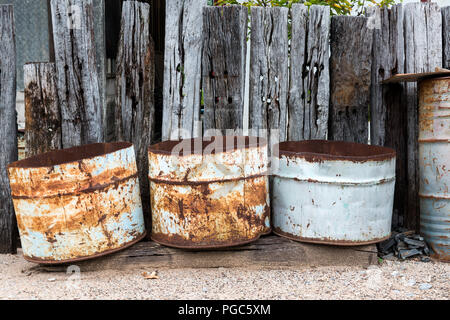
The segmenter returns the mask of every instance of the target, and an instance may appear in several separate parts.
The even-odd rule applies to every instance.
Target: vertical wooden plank
[[[0,5],[0,107],[0,207],[0,254],[12,253],[16,253],[16,241],[18,236],[14,210],[11,198],[7,168],[8,164],[17,160],[17,137],[16,98],[16,60],[14,14],[12,5]]]
[[[408,187],[407,176],[407,136],[406,105],[403,84],[382,85],[381,81],[385,80],[398,73],[404,73],[403,32],[403,8],[401,4],[388,9],[374,9],[368,14],[373,23],[373,55],[372,59],[370,112],[371,116],[371,144],[390,147],[397,151],[396,172],[396,186],[394,198],[394,206],[393,227],[404,227],[403,219],[408,211],[408,202],[407,191]]]
[[[54,63],[29,63],[24,66],[25,107],[25,113],[26,123],[25,130],[26,152],[26,157],[30,157],[35,155],[62,148],[61,121],[61,114],[58,101],[56,85],[56,69]]]
[[[204,99],[204,118],[203,123],[205,134],[209,129],[220,130],[225,134],[227,129],[243,129],[243,119],[245,88],[247,37],[247,20],[248,14],[247,7],[234,5],[223,7],[204,7],[203,12],[203,43],[202,66],[202,87]]]
[[[435,3],[411,3],[404,6],[405,73],[414,73],[435,71],[435,67],[441,67],[443,59],[442,54],[442,15],[439,6]],[[418,92],[416,83],[405,83],[405,89],[407,108],[407,118],[408,128],[407,132],[408,198],[408,202],[409,206],[406,218],[406,226],[409,228],[419,230],[420,226],[420,214],[418,193],[419,189],[418,144]]]
[[[251,133],[265,136],[269,141],[269,149],[278,141],[285,141],[287,137],[287,97],[289,85],[288,60],[288,9],[279,7],[268,8],[262,7],[253,7],[251,10],[251,43],[250,96],[249,113],[250,119],[249,126]],[[263,135],[260,130],[267,130]]]
[[[306,64],[307,51],[308,21],[308,8],[302,4],[293,4],[291,11],[292,26],[291,37],[290,70],[290,82],[288,104],[288,113],[289,117],[288,130],[288,140],[295,141],[304,140],[305,114],[305,109],[306,105],[305,100],[306,95],[304,94],[305,90]]]
[[[106,33],[105,14],[106,16],[105,7],[105,2],[108,0],[93,0],[94,33],[96,64],[98,75],[99,86],[100,104],[101,109],[102,113],[102,123],[106,124],[107,118],[106,95]],[[103,137],[107,135],[106,125],[103,125]]]
[[[329,139],[368,144],[370,90],[372,59],[372,47],[373,31],[367,27],[368,19],[364,17],[334,16],[331,20],[331,48],[330,69],[331,89],[329,131]]]
[[[326,139],[328,135],[329,102],[330,96],[329,51],[330,15],[329,7],[313,5],[309,9],[308,21],[306,21],[308,9],[300,4],[294,4],[292,10],[291,67],[292,65],[289,103],[288,107],[289,113],[288,140]]]
[[[51,0],[51,5],[57,77],[58,98],[61,107],[62,123],[62,137],[63,147],[67,148],[79,145],[99,142],[103,142],[102,106],[99,88],[99,81],[95,50],[94,27],[92,0]]]
[[[449,69],[450,69],[450,6],[446,6],[448,7],[441,8],[442,13],[443,41],[443,67]]]
[[[135,148],[144,213],[147,230],[151,230],[150,201],[150,195],[148,177],[148,153],[147,148],[151,145],[154,125],[154,84],[155,74],[153,42],[149,32],[150,21],[150,4],[133,1],[125,1],[123,4],[121,30],[117,60],[116,85],[117,89],[116,104],[116,136],[118,140],[132,142]]]
[[[202,29],[202,8],[206,5],[206,1],[192,0],[166,0],[166,26],[165,47],[164,80],[163,99],[164,103],[162,136],[162,140],[197,137],[201,135],[200,115],[201,93],[200,83],[201,79]]]

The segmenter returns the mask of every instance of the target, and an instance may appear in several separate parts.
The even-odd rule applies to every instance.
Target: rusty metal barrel
[[[36,263],[53,264],[72,262],[93,258],[114,252],[132,245],[145,237],[145,231],[134,148],[131,143],[111,143],[109,144],[95,144],[50,152],[10,164],[8,168],[12,195],[25,259]]]
[[[450,180],[450,77],[423,80],[419,84],[419,151],[420,187],[421,232],[432,249],[435,258],[444,261],[450,261],[450,196],[449,192]]]
[[[380,242],[390,237],[393,211],[395,180],[396,152],[392,149],[353,143],[326,141],[305,141],[301,142],[286,142],[275,146],[275,160],[278,164],[274,166],[275,170],[273,186],[273,225],[275,233],[286,238],[303,242],[337,245],[362,245]]]
[[[214,137],[210,138],[162,142],[149,148],[149,177],[151,184],[152,239],[161,244],[171,247],[193,249],[208,249],[241,245],[257,240],[260,236],[271,232],[269,187],[267,174],[268,166],[267,142],[261,138],[245,137]]]

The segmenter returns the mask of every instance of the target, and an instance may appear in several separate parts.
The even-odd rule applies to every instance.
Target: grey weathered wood
[[[442,16],[438,5],[433,3],[411,3],[403,6],[398,4],[389,10],[385,9],[380,11],[380,29],[374,28],[374,49],[372,73],[371,104],[371,132],[372,144],[389,146],[395,148],[397,152],[397,184],[395,198],[395,208],[400,219],[399,225],[413,229],[419,229],[418,182],[418,113],[417,84],[413,83],[381,85],[380,81],[399,73],[411,73],[432,71],[442,65]]]
[[[371,144],[390,147],[397,151],[396,172],[396,186],[394,198],[394,210],[393,223],[394,227],[404,226],[403,220],[408,211],[407,183],[407,137],[406,109],[403,84],[382,85],[380,82],[398,73],[404,73],[403,30],[403,8],[400,4],[391,9],[373,10],[369,14],[373,28],[373,50],[370,112],[371,110]]]
[[[435,71],[435,67],[441,67],[443,59],[442,54],[442,16],[439,5],[435,3],[412,3],[404,5],[404,41],[405,73],[414,73]],[[406,97],[408,130],[407,131],[408,201],[409,205],[406,224],[408,228],[420,230],[420,214],[418,193],[419,189],[418,141],[418,92],[416,83],[404,83]]]
[[[209,129],[221,130],[224,135],[227,130],[243,129],[243,119],[245,88],[246,60],[247,46],[247,24],[248,12],[246,7],[234,5],[223,7],[204,7],[203,12],[203,43],[202,66],[202,86],[204,98],[204,119],[203,123],[205,134]]]
[[[292,9],[291,69],[290,90],[288,108],[289,117],[288,132],[288,140],[326,139],[328,135],[329,101],[330,97],[329,49],[330,12],[328,7],[312,5],[309,9],[309,17],[307,8],[301,4],[293,4]]]
[[[153,135],[155,110],[154,105],[155,55],[153,41],[149,33],[150,17],[150,4],[133,1],[125,1],[123,4],[121,30],[117,59],[116,85],[117,89],[116,104],[116,136],[118,140],[132,142],[135,148],[144,213],[147,229],[150,230],[151,223],[150,214],[150,196],[148,176],[148,153],[147,149],[151,144]]]
[[[26,157],[30,157],[35,155],[62,148],[61,119],[61,112],[58,101],[58,95],[56,87],[56,69],[54,63],[29,63],[24,66],[25,110],[25,115],[26,121],[25,132],[26,150],[25,148]]]
[[[300,243],[274,236],[262,238],[253,244],[240,247],[210,251],[190,251],[167,248],[152,242],[142,242],[122,252],[90,261],[77,263],[82,272],[110,270],[132,270],[142,268],[164,268],[175,269],[198,268],[257,268],[304,267],[337,266],[366,267],[377,263],[377,251],[376,246],[351,247],[340,247],[324,246]],[[68,266],[43,266],[28,264],[22,272],[66,272]]]
[[[251,134],[266,137],[269,141],[269,148],[279,141],[285,141],[287,137],[287,99],[289,84],[288,61],[288,9],[280,7],[251,7],[251,51],[250,82],[249,127]]]
[[[201,96],[201,90],[200,86],[201,76],[202,32],[202,8],[206,5],[206,1],[190,0],[168,0],[166,6],[165,63],[164,61],[163,116],[162,140],[197,137],[201,135],[200,112]]]
[[[443,39],[443,67],[449,69],[450,69],[450,6],[445,7],[441,8],[442,15]]]
[[[63,147],[67,148],[83,144],[103,142],[103,120],[102,105],[99,88],[99,81],[95,50],[93,10],[92,0],[52,0],[51,5],[57,77],[58,98],[61,107],[62,123],[62,139]]]
[[[16,253],[17,237],[18,235],[13,205],[11,199],[7,167],[8,164],[17,160],[18,155],[17,146],[17,130],[16,105],[16,60],[14,14],[12,5],[0,5],[0,107],[0,254],[11,253]]]
[[[364,17],[334,16],[331,20],[331,47],[330,70],[331,91],[329,127],[329,140],[338,140],[368,144],[370,91],[372,60],[372,47],[373,31],[367,27],[368,19]]]

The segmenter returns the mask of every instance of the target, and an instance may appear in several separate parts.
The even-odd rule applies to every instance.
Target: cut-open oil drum
[[[360,245],[380,242],[390,237],[393,208],[395,181],[396,153],[392,149],[353,143],[326,141],[304,141],[302,142],[286,142],[275,146],[275,155],[276,169],[273,185],[273,227],[276,234],[298,241],[338,245]]]
[[[214,137],[210,138],[163,142],[149,148],[149,178],[151,183],[152,239],[157,242],[172,247],[192,249],[206,249],[241,245],[258,239],[261,235],[270,233],[270,203],[267,172],[268,167],[267,143],[264,139],[249,137]]]
[[[130,246],[145,237],[145,231],[135,156],[133,145],[129,143],[112,143],[110,144],[95,144],[46,153],[10,164],[8,168],[11,188],[23,252],[26,259],[33,262],[47,264],[57,264],[84,260],[108,254]]]

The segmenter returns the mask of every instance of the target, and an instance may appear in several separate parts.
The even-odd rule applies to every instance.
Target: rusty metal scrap
[[[83,260],[107,254],[134,244],[145,236],[145,232],[135,157],[133,145],[128,143],[113,143],[109,144],[95,144],[47,153],[10,164],[8,168],[13,199],[24,255],[27,260],[39,263],[62,263]]]
[[[450,261],[450,196],[449,192],[450,180],[450,77],[423,80],[419,84],[419,151],[420,185],[421,232],[434,252],[433,258],[445,261]]]
[[[273,194],[273,224],[275,233],[288,238],[305,242],[341,245],[359,245],[380,242],[390,237],[394,198],[396,153],[393,149],[352,143],[324,141],[283,142],[274,148],[280,151],[274,156],[279,165],[274,177]]]
[[[199,139],[163,142],[149,148],[149,178],[151,182],[152,229],[152,239],[164,245],[182,248],[201,249],[234,246],[252,242],[264,234],[271,232],[270,223],[270,204],[268,179],[267,175],[268,167],[267,142],[262,139],[245,137],[213,137],[210,141]]]

